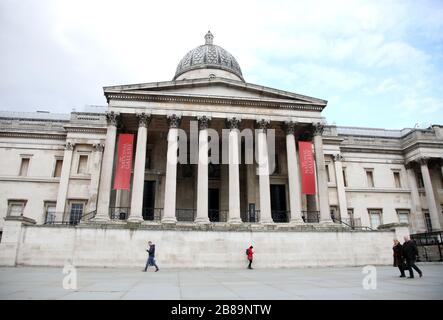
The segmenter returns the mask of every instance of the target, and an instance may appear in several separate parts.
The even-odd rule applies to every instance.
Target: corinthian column
[[[411,190],[411,217],[410,222],[414,233],[426,232],[425,219],[423,215],[419,192],[418,193],[418,188],[416,180],[416,176],[414,168],[415,162],[410,162],[405,165],[407,173],[409,185]]]
[[[258,131],[257,139],[258,149],[259,180],[260,200],[260,223],[273,223],[271,212],[270,183],[269,174],[269,159],[267,143],[266,135],[266,131],[268,127],[270,122],[269,120],[262,119],[257,121]]]
[[[299,166],[296,151],[296,147],[294,133],[295,133],[296,123],[292,122],[285,122],[283,127],[285,131],[286,135],[286,151],[287,155],[288,177],[289,194],[290,212],[290,223],[300,224],[304,223],[302,218],[301,211],[301,195],[299,173]]]
[[[320,223],[333,223],[330,215],[329,200],[327,178],[324,157],[323,151],[322,136],[324,126],[317,122],[314,126],[314,142],[315,158],[317,174],[318,192],[320,211]]]
[[[198,170],[197,193],[197,213],[196,217],[195,222],[200,223],[209,223],[208,214],[208,134],[209,118],[204,116],[198,118],[199,126],[199,151]]]
[[[229,138],[229,204],[228,223],[234,224],[238,224],[242,222],[240,214],[240,197],[239,164],[239,128],[240,120],[236,118],[231,118],[227,120],[228,129],[230,129]]]
[[[64,213],[66,208],[66,201],[68,189],[71,167],[74,145],[74,144],[70,142],[65,143],[65,148],[60,179],[58,192],[56,206],[56,215],[59,216],[64,217]]]
[[[144,188],[145,168],[146,155],[147,137],[147,128],[149,124],[151,119],[149,115],[145,113],[141,113],[136,115],[139,121],[139,125],[137,137],[137,142],[135,160],[132,191],[131,205],[130,216],[127,221],[134,222],[139,222],[143,221],[143,217],[142,213],[143,209],[143,192]]]
[[[165,196],[164,205],[164,214],[162,219],[162,223],[177,223],[176,214],[176,183],[177,165],[178,135],[178,130],[181,120],[182,119],[178,116],[174,114],[167,117],[169,125],[167,158],[166,171]]]
[[[97,208],[97,213],[94,220],[99,221],[105,221],[109,220],[109,214],[110,196],[112,183],[112,179],[114,160],[115,146],[116,140],[117,126],[119,115],[113,112],[107,112],[106,117],[108,124],[103,157],[102,164],[102,169],[100,179],[98,199]]]
[[[428,167],[428,158],[421,158],[420,161],[421,170],[425,189],[427,203],[428,205],[433,231],[441,229],[439,219],[439,214],[436,203],[433,189]]]

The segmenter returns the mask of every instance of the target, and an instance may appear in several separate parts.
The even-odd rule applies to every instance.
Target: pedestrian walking
[[[149,247],[146,251],[149,253],[145,268],[143,271],[146,272],[148,267],[150,266],[154,266],[156,268],[155,272],[159,271],[159,269],[156,263],[155,258],[155,244],[153,244],[150,240],[148,243]]]
[[[405,277],[404,269],[405,269],[403,252],[403,248],[399,241],[396,239],[394,239],[393,254],[394,261],[393,264],[394,267],[398,267],[398,270],[399,268],[401,274],[400,276],[401,278]]]
[[[423,275],[422,271],[416,266],[415,261],[416,263],[416,258],[418,255],[418,250],[416,245],[414,241],[410,240],[409,236],[405,236],[404,238],[405,242],[403,244],[403,254],[405,258],[407,267],[409,271],[409,275],[411,275],[407,278],[414,278],[414,274],[412,269],[416,270],[418,273],[421,278]]]
[[[253,269],[252,266],[253,259],[253,255],[254,253],[252,249],[253,249],[253,246],[250,246],[246,251],[247,258],[249,262],[248,269]]]

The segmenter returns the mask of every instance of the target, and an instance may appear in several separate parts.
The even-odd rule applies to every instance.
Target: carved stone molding
[[[65,144],[65,148],[66,150],[70,150],[70,151],[74,150],[75,144],[76,143],[68,142]]]
[[[265,133],[267,129],[268,129],[270,124],[270,120],[266,119],[261,119],[256,121],[257,128],[263,130]]]
[[[93,147],[94,151],[99,152],[103,152],[104,148],[104,144],[100,143],[95,143],[97,144],[93,144]]]
[[[211,119],[210,118],[205,116],[200,116],[202,117],[197,117],[198,123],[199,125],[199,129],[202,130],[206,129],[210,126],[209,125]]]
[[[146,127],[146,129],[149,125],[151,120],[151,115],[146,113],[137,113],[136,116],[138,120],[140,128],[141,127]]]
[[[420,165],[427,165],[430,159],[427,157],[422,157],[418,159],[417,160]]]
[[[237,118],[233,117],[234,118],[230,118],[226,119],[226,124],[227,128],[231,130],[238,129],[239,129],[241,120]]]
[[[110,125],[117,126],[120,116],[119,114],[112,111],[106,113],[106,118],[108,125]]]
[[[313,123],[313,128],[314,128],[313,132],[314,136],[322,135],[324,130],[324,125],[321,123],[315,123],[314,125]]]
[[[333,157],[334,162],[341,161],[345,160],[344,159],[342,155],[340,154],[334,154]]]
[[[282,126],[284,131],[286,135],[294,135],[296,130],[297,122],[289,121],[285,121]]]
[[[168,124],[170,128],[179,128],[181,121],[181,116],[177,116],[176,114],[171,114],[173,115],[168,115],[167,118]]]

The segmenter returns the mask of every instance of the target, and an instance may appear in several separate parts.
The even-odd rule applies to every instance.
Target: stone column
[[[337,191],[339,207],[340,216],[341,220],[347,219],[349,218],[347,208],[346,192],[345,191],[343,172],[342,161],[343,157],[339,154],[335,154],[333,158],[335,170],[336,178]]]
[[[68,189],[73,153],[73,151],[75,144],[68,141],[65,145],[65,149],[64,154],[62,168],[59,185],[56,206],[56,215],[64,219],[64,215],[66,207],[66,201]]]
[[[284,128],[286,135],[286,151],[287,155],[288,177],[289,194],[290,212],[290,223],[298,224],[302,224],[303,222],[301,210],[301,191],[299,173],[299,167],[296,148],[294,133],[295,133],[296,123],[291,121],[284,123]]]
[[[116,139],[117,130],[117,126],[119,115],[113,112],[108,112],[106,116],[108,124],[104,150],[102,164],[102,168],[100,178],[98,199],[97,208],[97,213],[94,220],[99,221],[109,221],[109,213],[110,197],[112,184],[112,180],[114,165],[114,159]]]
[[[412,209],[411,214],[411,226],[414,232],[426,232],[425,219],[423,215],[417,184],[416,179],[416,175],[414,169],[414,162],[406,164],[406,168],[408,179],[409,184],[411,191],[411,205]]]
[[[198,118],[199,126],[199,151],[198,170],[197,193],[197,212],[195,222],[200,223],[209,223],[208,212],[208,129],[210,119],[205,116]]]
[[[432,226],[433,231],[441,229],[439,219],[439,214],[436,203],[433,189],[428,167],[428,158],[421,158],[420,161],[421,171],[423,179],[428,206],[431,220]]]
[[[104,144],[100,143],[95,143],[97,144],[93,144],[93,160],[91,173],[91,177],[89,195],[89,199],[88,212],[92,212],[97,210],[97,201],[99,185],[102,157],[103,152],[104,148]]]
[[[167,117],[169,125],[167,158],[166,169],[165,195],[164,206],[164,212],[162,220],[162,223],[177,223],[176,214],[176,203],[177,161],[178,139],[178,129],[182,118],[174,114]]]
[[[265,224],[269,223],[273,223],[271,211],[270,185],[269,172],[269,158],[267,144],[266,131],[270,123],[270,120],[261,119],[263,120],[257,120],[258,132],[257,136],[258,154],[258,169],[259,179],[260,201],[260,222]]]
[[[319,201],[320,217],[320,223],[333,223],[330,215],[329,198],[326,171],[323,150],[322,135],[324,127],[321,123],[315,123],[314,126],[314,143],[315,157],[317,177],[317,189]]]
[[[239,128],[240,120],[236,118],[227,119],[228,128],[230,129],[229,138],[229,204],[228,223],[233,224],[237,224],[241,223],[240,208],[240,188],[239,161]]]
[[[151,118],[149,114],[143,113],[135,115],[138,119],[139,125],[137,136],[137,142],[135,160],[134,169],[132,190],[131,205],[130,215],[128,219],[129,222],[143,222],[143,217],[142,213],[143,209],[143,197],[145,174],[146,151],[147,145],[147,128],[150,122]]]

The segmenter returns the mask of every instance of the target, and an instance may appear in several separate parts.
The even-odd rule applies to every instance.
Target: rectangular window
[[[336,220],[339,220],[338,211],[337,206],[330,206],[330,212],[331,220],[332,218],[333,222],[336,222]]]
[[[87,174],[87,173],[88,155],[80,155],[79,158],[78,164],[78,168],[77,173],[80,174]]]
[[[394,171],[393,174],[395,186],[395,188],[401,188],[400,172],[396,171]]]
[[[55,165],[53,177],[61,177],[61,175],[63,160],[61,159],[57,159],[55,163]]]
[[[417,178],[418,188],[424,188],[424,183],[423,178],[421,172],[418,172],[417,174]]]
[[[382,213],[381,210],[377,209],[372,209],[368,211],[370,212],[369,213],[371,228],[376,229],[377,229],[380,224],[382,223],[381,217]]]
[[[409,224],[410,223],[409,221],[410,211],[408,210],[397,210],[398,215],[399,223],[405,223]]]
[[[373,171],[371,170],[366,170],[367,181],[367,185],[368,187],[373,188],[374,186]]]
[[[49,204],[49,202],[45,204],[45,223],[48,224],[54,223],[56,220],[56,203],[50,202]]]
[[[70,215],[69,222],[70,220],[70,224],[79,224],[77,223],[81,220],[81,216],[83,215],[83,210],[84,204],[82,203],[71,203]]]
[[[330,178],[329,165],[327,164],[326,163],[325,168],[327,178],[327,182],[331,182]]]
[[[10,200],[8,203],[8,216],[23,216],[24,209],[26,202],[25,200]]]
[[[346,170],[344,167],[342,171],[343,173],[344,188],[345,187],[349,186],[347,184]]]
[[[423,210],[424,217],[426,226],[428,232],[431,232],[432,230],[432,223],[430,215],[428,210]]]
[[[21,161],[19,175],[22,176],[27,176],[28,174],[29,165],[30,161],[30,158],[21,158]]]

